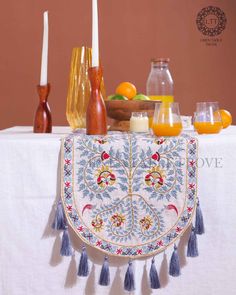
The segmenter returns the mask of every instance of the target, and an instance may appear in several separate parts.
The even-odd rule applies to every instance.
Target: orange
[[[224,128],[226,128],[232,124],[232,117],[229,111],[222,109],[220,110],[219,110],[222,120],[223,129]]]
[[[120,83],[116,89],[116,94],[118,94],[126,97],[130,100],[134,98],[136,96],[137,92],[135,85],[131,84],[133,83],[127,82],[124,82]]]

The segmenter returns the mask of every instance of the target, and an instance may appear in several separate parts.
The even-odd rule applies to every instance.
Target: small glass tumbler
[[[153,129],[154,134],[158,136],[177,136],[181,133],[182,129],[182,123],[179,110],[179,104],[175,102],[175,103],[164,102],[162,103],[158,103],[155,105],[155,109],[153,123],[152,127]]]
[[[198,134],[213,134],[218,133],[220,132],[222,128],[222,124],[221,115],[220,115],[218,102],[198,102],[196,106],[196,110],[194,118],[194,127]]]
[[[149,130],[149,120],[147,114],[147,112],[132,112],[131,118],[130,121],[130,131],[133,132],[148,132]]]

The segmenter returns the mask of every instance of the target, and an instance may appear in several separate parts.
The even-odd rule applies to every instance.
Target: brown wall
[[[218,100],[221,106],[231,111],[236,119],[236,100],[235,96],[236,78],[236,0],[205,1],[197,0],[99,0],[100,28],[100,49],[104,70],[105,81],[108,94],[112,93],[119,82],[128,80],[134,83],[140,92],[145,92],[145,85],[150,66],[149,61],[151,57],[171,57],[171,70],[175,84],[175,97],[181,104],[182,114],[191,114],[194,110],[196,101],[209,100]],[[73,46],[91,45],[91,0],[86,0],[2,0],[0,14],[0,34],[1,38],[0,55],[0,129],[15,125],[31,125],[38,99],[35,87],[39,82],[41,57],[42,23],[42,12],[49,9],[50,38],[49,49],[49,79],[52,85],[52,91],[49,99],[52,112],[54,125],[66,125],[65,109],[71,53]],[[199,40],[204,37],[197,29],[195,22],[197,13],[204,7],[209,5],[216,5],[224,11],[227,17],[227,25],[225,30],[219,37],[223,40],[216,46],[208,46]]]

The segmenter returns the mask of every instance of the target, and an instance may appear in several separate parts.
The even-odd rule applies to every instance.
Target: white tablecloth
[[[53,205],[59,196],[59,178],[58,161],[60,149],[60,138],[70,131],[68,127],[55,127],[52,134],[32,134],[31,127],[15,127],[0,132],[0,223],[1,227],[0,236],[0,295],[30,295],[65,294],[80,295],[107,294],[116,295],[126,294],[123,290],[123,283],[125,272],[127,268],[127,259],[110,258],[111,286],[103,287],[97,284],[104,255],[88,247],[88,253],[90,261],[90,274],[88,278],[81,278],[76,276],[76,271],[80,254],[76,252],[73,258],[60,257],[59,253],[60,245],[60,236],[52,233],[50,226],[52,219]],[[236,127],[231,127],[217,135],[199,136],[199,194],[205,218],[206,234],[198,238],[200,256],[196,258],[185,258],[187,236],[184,236],[180,243],[182,274],[179,278],[168,277],[167,259],[169,261],[172,248],[166,252],[166,258],[163,253],[157,256],[156,261],[162,287],[160,290],[153,291],[149,289],[148,276],[150,265],[150,259],[134,261],[136,288],[135,294],[200,295],[231,295],[236,294],[235,270],[236,266],[236,181],[235,173],[236,161]],[[79,251],[81,244],[73,235],[73,244]]]

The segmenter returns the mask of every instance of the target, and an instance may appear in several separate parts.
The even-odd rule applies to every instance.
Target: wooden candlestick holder
[[[103,98],[101,94],[100,87],[102,76],[102,69],[99,67],[91,67],[93,68],[89,68],[88,73],[89,71],[89,77],[91,85],[91,94],[90,99],[88,103],[86,115],[86,133],[89,135],[106,135],[107,133],[107,117],[105,104]]]
[[[50,90],[50,84],[48,84],[44,86],[39,85],[38,84],[37,89],[39,96],[39,104],[35,114],[33,132],[36,133],[51,133],[52,131],[52,122],[51,113],[48,102],[47,101]]]

